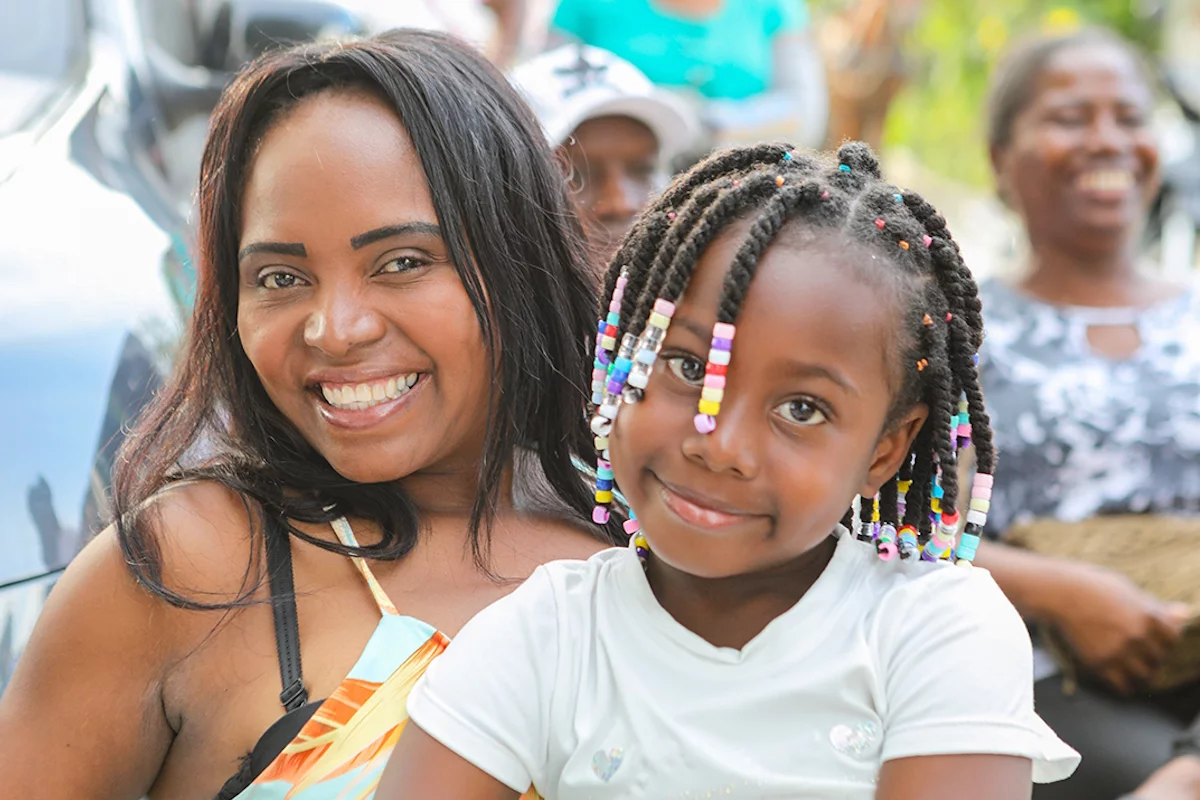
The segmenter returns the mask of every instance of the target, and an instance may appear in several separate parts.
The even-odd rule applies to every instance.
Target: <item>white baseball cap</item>
[[[642,122],[655,134],[659,144],[661,160],[667,161],[689,147],[699,138],[700,126],[698,118],[683,100],[657,87],[635,66],[606,50],[586,45],[569,44],[541,54],[513,68],[508,77],[529,103],[542,125],[552,146],[563,145],[579,125],[590,119],[603,116],[626,116]]]

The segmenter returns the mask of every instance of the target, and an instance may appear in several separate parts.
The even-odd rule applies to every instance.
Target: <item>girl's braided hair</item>
[[[803,224],[816,231],[832,233],[883,257],[870,260],[897,297],[902,329],[895,342],[896,386],[889,423],[921,401],[930,411],[899,473],[883,485],[877,498],[862,498],[859,516],[869,530],[873,517],[884,526],[912,525],[925,545],[937,521],[957,525],[957,451],[970,436],[975,446],[980,502],[973,501],[966,532],[973,537],[981,532],[995,459],[991,429],[978,379],[976,354],[984,336],[978,289],[940,213],[916,192],[898,189],[883,180],[876,158],[865,144],[849,141],[838,150],[836,162],[793,152],[789,145],[770,144],[719,151],[677,178],[662,196],[642,212],[608,268],[603,298],[614,298],[621,313],[608,345],[642,335],[659,300],[674,303],[682,296],[704,249],[735,220],[753,220],[726,277],[718,314],[719,323],[735,324],[761,256],[785,227]],[[596,366],[612,376],[613,346],[598,346]],[[966,552],[960,543],[959,559],[970,560],[976,538]]]

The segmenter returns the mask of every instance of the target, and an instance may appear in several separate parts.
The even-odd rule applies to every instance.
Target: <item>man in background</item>
[[[610,53],[597,48],[571,44],[541,54],[512,70],[510,78],[534,109],[552,145],[558,149],[581,212],[597,272],[604,270],[636,215],[669,181],[672,161],[699,140],[700,124],[685,103],[655,87],[637,68]]]

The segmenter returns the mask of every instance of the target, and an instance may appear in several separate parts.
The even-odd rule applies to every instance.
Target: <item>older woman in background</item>
[[[1188,686],[1170,693],[1150,693],[1143,688],[1179,636],[1185,611],[1138,589],[1121,575],[1067,559],[1054,559],[1014,549],[1001,543],[1014,522],[1036,517],[1081,522],[1101,514],[1194,512],[1200,505],[1200,312],[1193,289],[1167,282],[1139,267],[1138,254],[1145,214],[1159,184],[1158,151],[1148,123],[1155,92],[1139,53],[1110,32],[1092,30],[1036,40],[1013,52],[997,72],[989,105],[989,146],[1000,192],[1024,223],[1030,245],[1026,269],[1017,283],[987,282],[981,290],[988,338],[982,356],[981,379],[992,410],[996,443],[1002,453],[988,532],[997,540],[981,550],[979,559],[1029,621],[1056,628],[1086,672],[1077,690],[1068,694],[1053,662],[1040,651],[1037,710],[1084,758],[1072,780],[1036,789],[1035,798],[1109,799],[1134,789],[1144,799],[1200,798],[1196,759],[1183,756],[1139,788],[1148,775],[1172,758],[1174,744],[1195,749],[1183,732],[1200,711],[1200,687]]]

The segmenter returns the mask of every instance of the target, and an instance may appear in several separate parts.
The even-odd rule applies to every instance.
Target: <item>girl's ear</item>
[[[926,403],[917,403],[906,414],[888,428],[881,437],[875,449],[864,486],[859,495],[865,497],[873,497],[885,482],[896,475],[911,449],[913,442],[930,414]]]

